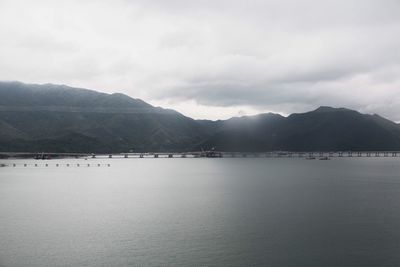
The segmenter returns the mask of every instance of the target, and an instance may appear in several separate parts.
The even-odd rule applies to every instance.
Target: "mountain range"
[[[135,99],[123,94],[107,94],[90,90],[50,84],[38,85],[26,84],[18,82],[0,82],[0,151],[7,152],[78,152],[91,153],[170,151],[194,151],[213,148],[223,151],[269,151],[273,150],[296,151],[337,151],[400,150],[400,125],[378,115],[362,114],[356,111],[344,108],[320,107],[313,111],[305,113],[292,114],[286,117],[271,113],[239,117],[219,121],[197,120],[187,117],[173,110],[155,107],[139,99]]]

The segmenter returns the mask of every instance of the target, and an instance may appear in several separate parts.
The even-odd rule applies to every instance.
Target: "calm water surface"
[[[159,159],[60,160],[42,161],[2,161],[7,164],[18,163],[17,167],[0,167],[0,266],[228,266],[400,266],[400,159],[385,158],[375,159],[336,159],[328,161],[310,161],[299,159]],[[111,164],[111,167],[65,167],[66,163],[75,164]],[[37,163],[44,167],[21,167],[25,163],[32,164]],[[57,162],[62,167],[54,167]]]

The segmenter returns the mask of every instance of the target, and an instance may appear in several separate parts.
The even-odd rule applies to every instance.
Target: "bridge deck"
[[[261,152],[234,152],[212,151],[196,151],[194,152],[158,152],[136,153],[101,154],[81,153],[42,153],[20,152],[0,152],[0,157],[7,158],[11,157],[20,158],[35,158],[39,159],[58,158],[166,158],[204,157],[215,158],[245,158],[250,157],[273,158],[283,158],[302,157],[306,158],[319,157],[367,157],[400,157],[400,151],[345,151],[325,152],[327,151],[313,152],[306,151],[298,152],[290,152],[292,151],[285,152],[281,151]]]

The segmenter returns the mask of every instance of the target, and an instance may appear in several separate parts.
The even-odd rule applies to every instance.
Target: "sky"
[[[308,111],[321,106],[347,107],[366,113],[377,113],[395,121],[400,121],[400,0],[275,0],[167,0],[0,0],[0,80],[33,83],[52,83],[92,89],[108,93],[120,92],[135,98],[140,98],[154,105],[174,109],[196,119],[224,119],[234,116],[271,112],[285,114]]]

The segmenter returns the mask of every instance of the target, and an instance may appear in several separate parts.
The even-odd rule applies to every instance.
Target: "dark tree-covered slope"
[[[14,82],[10,83],[2,82],[0,86],[0,151],[46,151],[69,152],[97,152],[142,151],[184,150],[204,140],[205,135],[200,125],[194,120],[174,111],[154,107],[141,100],[131,98],[122,94],[106,94],[84,89],[71,88],[66,86],[48,85],[29,85]]]
[[[202,147],[216,147],[221,150],[245,150],[252,151],[281,150],[306,151],[370,150],[400,150],[400,127],[395,123],[385,119],[377,115],[366,115],[352,110],[341,108],[321,107],[313,111],[300,114],[293,114],[287,117],[283,117],[273,114],[267,114],[233,119],[226,121],[219,131],[200,145]]]

